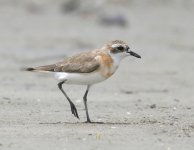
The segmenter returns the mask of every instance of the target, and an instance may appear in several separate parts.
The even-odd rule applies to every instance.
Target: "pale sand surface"
[[[75,150],[79,149],[90,150],[100,149],[123,150],[133,149],[138,150],[194,150],[194,144],[194,21],[194,2],[175,1],[169,2],[140,1],[128,3],[124,6],[118,5],[98,4],[100,12],[92,8],[89,16],[82,13],[63,14],[58,10],[60,1],[56,2],[51,0],[47,2],[32,1],[5,1],[1,0],[0,11],[0,81],[1,85],[0,90],[0,149],[29,150],[63,150]],[[105,82],[92,86],[88,99],[89,111],[91,120],[104,123],[88,124],[83,123],[86,119],[82,97],[86,87],[82,86],[63,86],[77,107],[80,121],[71,114],[69,105],[57,87],[57,83],[52,77],[42,74],[37,74],[20,71],[22,67],[40,65],[52,63],[65,57],[81,51],[100,47],[111,39],[121,39],[127,41],[133,50],[141,55],[143,59],[128,58],[124,60],[115,75]],[[119,12],[124,15],[128,21],[128,26],[124,28],[117,26],[107,27],[100,24],[99,20],[101,13],[112,14]],[[33,3],[36,11],[29,7]]]

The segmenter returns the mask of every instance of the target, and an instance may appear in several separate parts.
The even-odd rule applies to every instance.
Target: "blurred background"
[[[97,136],[106,135],[102,143],[101,148],[110,148],[111,140],[113,145],[112,149],[116,148],[125,149],[129,143],[133,148],[139,149],[139,144],[149,149],[151,145],[156,149],[160,148],[169,150],[172,148],[179,149],[184,148],[193,149],[193,144],[194,127],[193,94],[194,86],[194,0],[73,0],[0,0],[0,80],[1,84],[0,91],[0,126],[1,140],[0,147],[5,147],[26,148],[25,145],[21,146],[26,136],[29,143],[34,143],[34,147],[45,148],[64,148],[64,144],[58,143],[57,147],[52,143],[66,134],[74,139],[68,144],[67,139],[65,136],[66,143],[70,148],[75,147],[74,143],[78,143],[80,147],[86,148],[80,141],[89,140],[88,149],[98,146],[87,134],[91,134]],[[102,47],[106,43],[115,39],[126,41],[129,45],[131,49],[141,55],[143,59],[128,58],[123,61],[118,71],[112,78],[105,82],[94,86],[89,97],[89,109],[92,119],[97,121],[114,122],[123,122],[129,125],[129,128],[125,126],[119,126],[120,131],[109,131],[109,125],[99,127],[100,131],[92,128],[89,131],[85,128],[81,130],[78,126],[74,125],[78,129],[74,129],[69,125],[63,125],[71,129],[57,128],[38,124],[44,122],[51,122],[56,123],[77,121],[69,112],[69,105],[62,100],[64,98],[58,90],[55,81],[43,74],[32,74],[20,71],[22,67],[50,64],[81,51]],[[78,110],[83,121],[84,112],[81,98],[85,89],[75,86],[71,86],[66,89],[78,106]],[[45,134],[50,135],[54,138],[48,139],[47,145],[39,140],[31,140],[34,138],[44,138]],[[133,126],[134,124],[146,127],[140,129]],[[176,144],[171,141],[177,140],[181,143]],[[80,94],[74,92],[80,90]],[[183,137],[178,140],[177,137]],[[124,145],[120,147],[121,142]],[[154,141],[155,138],[160,140]],[[13,136],[10,140],[10,135]],[[141,135],[142,139],[138,137]]]
[[[191,91],[186,98],[193,98],[193,80],[194,56],[193,52],[194,48],[193,40],[194,34],[194,23],[193,19],[194,9],[194,1],[192,0],[107,0],[89,1],[91,0],[25,0],[0,0],[0,39],[1,75],[7,76],[7,72],[11,71],[15,71],[19,73],[19,69],[28,66],[42,65],[55,62],[65,57],[84,50],[89,50],[100,47],[109,41],[117,39],[126,41],[133,51],[137,52],[142,56],[142,60],[137,60],[134,58],[124,60],[122,66],[126,80],[132,80],[124,89],[134,89],[146,91],[146,88],[155,88],[169,90],[176,92],[180,90]],[[7,81],[2,79],[2,83],[6,85],[11,82],[8,77]],[[144,87],[138,87],[137,82],[145,82]],[[116,80],[117,84],[123,86],[120,80]],[[121,77],[119,72],[117,79]],[[184,98],[184,94],[179,96]]]

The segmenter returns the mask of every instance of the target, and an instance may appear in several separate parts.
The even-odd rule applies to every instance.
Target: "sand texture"
[[[5,150],[11,149],[16,150],[76,150],[80,149],[87,150],[165,150],[194,150],[194,16],[194,1],[190,0],[186,1],[182,0],[158,1],[151,0],[137,1],[130,0],[112,1],[105,0],[97,1],[71,1],[53,0],[32,1],[20,0],[0,0],[0,116],[0,149]],[[85,124],[86,118],[82,99],[86,86],[64,85],[64,88],[78,109],[80,121],[71,114],[68,102],[58,89],[56,80],[50,75],[20,71],[22,67],[50,64],[81,51],[99,48],[105,43],[115,39],[119,39],[128,42],[132,50],[141,55],[143,59],[129,58],[123,60],[117,72],[109,79],[92,87],[88,97],[88,104],[91,120],[99,123]]]

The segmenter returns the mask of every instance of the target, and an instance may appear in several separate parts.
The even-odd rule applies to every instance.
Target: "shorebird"
[[[141,58],[141,56],[134,52],[130,50],[129,46],[124,42],[120,40],[116,40],[108,43],[103,46],[102,48],[84,52],[74,55],[54,64],[25,69],[28,71],[39,72],[52,73],[59,82],[58,83],[58,87],[68,101],[70,105],[72,114],[79,119],[78,113],[76,108],[74,104],[63,89],[62,86],[64,83],[66,84],[87,85],[87,88],[83,98],[86,114],[87,119],[86,123],[91,123],[91,122],[88,111],[87,102],[87,96],[90,89],[91,85],[101,82],[107,79],[113,75],[119,66],[120,63],[122,59],[128,56],[133,56],[139,58]]]

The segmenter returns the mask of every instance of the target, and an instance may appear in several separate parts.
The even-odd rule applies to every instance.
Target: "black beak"
[[[139,58],[141,58],[141,56],[136,53],[132,51],[128,51],[130,52],[126,52],[133,56]]]

